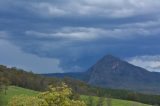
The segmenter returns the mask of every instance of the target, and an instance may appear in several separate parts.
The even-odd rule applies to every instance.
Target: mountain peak
[[[104,57],[97,62],[97,64],[101,64],[105,65],[117,63],[121,62],[119,63],[124,62],[122,60],[112,55],[105,55]]]
[[[126,62],[125,62],[122,60],[112,55],[106,55],[95,64],[90,68],[88,70],[89,73],[93,73],[106,74],[111,72],[115,72],[116,73],[120,71],[122,72],[124,71],[120,69],[124,67],[125,67]]]
[[[159,85],[160,79],[160,74],[158,73],[153,73],[148,71],[144,69],[133,65],[112,55],[106,55],[95,64],[91,67],[85,72],[80,74],[70,73],[72,74],[65,74],[65,76],[66,76],[82,80],[90,84],[95,86],[104,87],[124,89],[134,90],[138,91],[142,90],[147,91],[158,91],[160,94],[160,83]],[[64,78],[64,75],[63,76]],[[154,87],[151,87],[152,86]]]
[[[112,55],[108,54],[106,55],[101,59],[104,59],[107,60],[105,59],[110,60],[120,60],[120,59]]]
[[[103,57],[109,58],[107,57],[114,58],[116,57],[110,54],[108,54]]]
[[[160,80],[160,78],[154,79],[155,73],[154,75],[152,74],[148,71],[142,68],[132,65],[125,61],[111,55],[106,55],[101,59],[94,65],[90,68],[88,70],[89,75],[88,79],[88,83],[94,85],[104,87],[111,87],[115,88],[115,87],[119,88],[123,88],[127,87],[128,88],[133,88],[130,86],[135,85],[140,85],[145,83],[147,86],[147,84],[146,80],[151,81]]]

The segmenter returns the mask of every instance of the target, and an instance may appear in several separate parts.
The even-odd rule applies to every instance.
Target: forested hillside
[[[59,82],[57,78],[46,78],[39,75],[34,74],[31,72],[26,72],[23,70],[15,68],[7,68],[6,66],[2,66],[1,64],[0,69],[0,76],[1,80],[6,80],[3,82],[7,82],[6,81],[12,85],[18,86],[31,89],[41,91],[41,90],[45,90],[48,85],[52,83],[52,84],[56,84],[54,83]]]
[[[31,72],[26,72],[26,71],[15,68],[8,68],[5,66],[0,66],[0,79],[1,85],[5,86],[5,87],[7,91],[7,86],[12,85],[30,89],[38,91],[45,91],[47,90],[49,85],[57,86],[63,82],[67,84],[68,86],[72,88],[73,92],[73,98],[78,98],[80,94],[81,95],[89,95],[103,97],[110,97],[119,99],[130,100],[136,101],[148,104],[160,104],[160,96],[156,95],[143,94],[135,92],[125,90],[121,90],[105,88],[94,87],[87,84],[81,81],[69,78],[52,78],[46,77],[39,75],[37,75]]]
[[[129,63],[128,62],[117,57],[115,57],[111,55],[106,55],[89,68],[88,70],[84,72],[80,72],[76,73],[76,72],[69,73],[43,74],[45,76],[61,78],[68,77],[81,80],[86,82],[86,83],[91,85],[105,88],[122,89],[130,90],[145,93],[149,93],[160,94],[160,73],[158,72],[151,72],[145,69],[134,65]]]

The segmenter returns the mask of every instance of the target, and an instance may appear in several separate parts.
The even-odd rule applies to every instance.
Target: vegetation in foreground
[[[80,96],[80,99],[85,102],[86,105],[89,106],[103,106],[100,104],[104,104],[104,106],[149,106],[151,105],[147,105],[135,102],[124,100],[117,99],[105,98],[100,98],[93,96],[87,96],[84,95]],[[12,99],[13,97],[16,98],[16,101],[20,100],[21,101],[31,101],[29,100],[35,101],[38,99],[33,97],[36,97],[39,93],[39,92],[27,89],[26,89],[19,87],[12,86],[8,87],[7,93],[5,96],[3,91],[3,102],[4,100],[5,104],[1,106],[7,106],[7,103],[11,100],[15,101],[15,99]],[[14,96],[17,95],[16,97]]]
[[[2,106],[7,106],[7,102],[9,103],[8,106],[86,106],[84,102],[79,100],[75,100],[73,99],[73,95],[71,90],[67,85],[63,84],[61,85],[63,86],[51,87],[50,87],[48,91],[40,93],[39,93],[35,91],[25,89],[17,87],[13,87],[9,88],[9,89],[6,95],[2,95],[6,97],[2,99],[6,103]],[[15,88],[18,88],[16,91]],[[14,95],[19,94],[16,96]],[[12,96],[14,97],[11,97]]]
[[[13,97],[17,95],[19,95],[23,94],[27,96],[36,96],[39,92],[36,91],[23,88],[14,86],[9,86],[7,92],[6,90],[6,95],[3,90],[1,93],[1,103],[0,101],[1,105],[3,102],[3,106],[7,106],[7,105],[11,99]]]
[[[11,85],[18,86],[24,88],[31,89],[33,90],[42,92],[48,90],[48,85],[52,85],[56,86],[62,84],[60,83],[65,82],[72,90],[74,94],[86,95],[102,97],[108,97],[108,95],[112,98],[114,98],[124,100],[136,101],[142,103],[149,104],[153,104],[151,105],[157,104],[157,106],[160,106],[160,96],[158,95],[143,94],[131,91],[123,90],[111,89],[107,89],[96,87],[91,86],[85,83],[84,82],[69,78],[65,78],[61,79],[59,78],[49,78],[38,75],[35,74],[31,72],[27,72],[19,69],[13,68],[7,68],[6,66],[2,66],[0,65],[0,89],[1,87],[1,82],[3,83],[2,86],[2,88],[6,91],[8,87],[9,83]],[[3,81],[1,81],[2,78]],[[1,96],[0,100],[2,98]]]
[[[144,104],[137,102],[124,100],[116,99],[108,98],[98,97],[92,96],[88,96],[82,95],[81,98],[81,100],[86,101],[84,102],[88,105],[86,106],[152,106],[150,105]]]

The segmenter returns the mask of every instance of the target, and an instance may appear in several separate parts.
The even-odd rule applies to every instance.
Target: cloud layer
[[[149,56],[145,55],[147,56],[139,56],[133,57],[127,60],[130,62],[130,63],[144,68],[150,71],[156,72],[160,72],[160,56],[158,55],[153,56]]]
[[[94,0],[80,0],[82,1],[74,0],[63,0],[63,2],[41,2],[37,3],[37,2],[32,4],[32,8],[34,12],[36,12],[38,11],[40,15],[46,16],[50,17],[50,16],[54,17],[65,16],[90,16],[88,17],[97,16],[109,18],[122,18],[135,16],[140,15],[144,15],[149,14],[158,13],[159,11],[160,2],[157,0],[151,1],[153,0],[140,0],[142,1],[136,0],[98,0],[100,1]]]
[[[28,55],[34,55],[38,57],[34,57],[37,61],[41,58],[45,58],[45,66],[49,65],[50,68],[51,66],[50,62],[53,58],[53,66],[53,70],[66,71],[84,71],[97,61],[98,59],[107,54],[112,54],[123,58],[127,58],[136,56],[149,55],[151,56],[160,54],[159,40],[160,38],[160,0],[97,0],[63,0],[59,1],[47,0],[26,0],[28,1],[20,0],[14,0],[14,2],[11,0],[4,0],[0,2],[0,39],[3,44],[2,40],[7,41],[10,45],[14,45],[15,51],[22,52]],[[3,63],[4,59],[3,59],[1,64],[11,64],[9,60],[5,59],[6,63]],[[32,66],[34,65],[30,65],[27,67],[32,67],[33,71],[36,70],[41,70]],[[16,58],[22,58],[26,56],[24,55],[21,56]],[[50,72],[51,68],[46,70]],[[1,56],[5,53],[0,53]],[[142,64],[139,62],[140,66]]]
[[[1,55],[0,56],[0,64],[6,65],[10,67],[15,67],[15,66],[19,68],[24,69],[28,71],[33,71],[37,73],[43,73],[47,71],[49,73],[50,71],[50,73],[54,71],[55,72],[63,72],[63,71],[59,66],[58,68],[59,64],[59,60],[57,59],[41,58],[35,55],[25,53],[21,51],[15,46],[4,40],[0,40]]]

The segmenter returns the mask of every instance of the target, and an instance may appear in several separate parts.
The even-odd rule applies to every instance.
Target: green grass
[[[152,105],[148,105],[136,102],[124,100],[116,99],[111,99],[111,103],[112,105],[110,106],[150,106]],[[85,101],[85,103],[87,103],[88,97],[89,96],[83,96],[85,95],[81,96],[81,100]],[[96,105],[98,101],[98,97],[93,97],[93,101],[95,105],[93,106],[97,106]],[[106,97],[104,101],[104,106],[107,106],[106,101],[107,103]]]
[[[7,106],[7,105],[11,98],[17,95],[21,95],[25,94],[23,95],[34,96],[38,94],[38,93],[39,92],[35,91],[19,87],[11,86],[10,86],[7,91],[7,95],[4,95],[4,93],[2,93],[2,97],[4,98],[2,98],[4,105],[1,105],[0,103],[0,106]],[[111,99],[112,103],[112,106],[152,106],[150,105],[143,104],[141,103],[135,102],[124,100],[115,99]],[[86,96],[82,95],[81,98],[81,100],[85,101],[87,104],[88,96]],[[98,97],[93,97],[94,102],[95,106],[96,106],[98,99]],[[106,99],[104,103],[106,105],[104,106],[108,106],[106,104]]]
[[[31,90],[19,87],[11,86],[10,86],[7,91],[7,92],[6,96],[3,91],[2,93],[1,96],[2,94],[2,99],[4,106],[8,106],[7,105],[11,98],[17,95],[21,95],[25,94],[23,95],[33,96],[39,93],[36,91]]]

